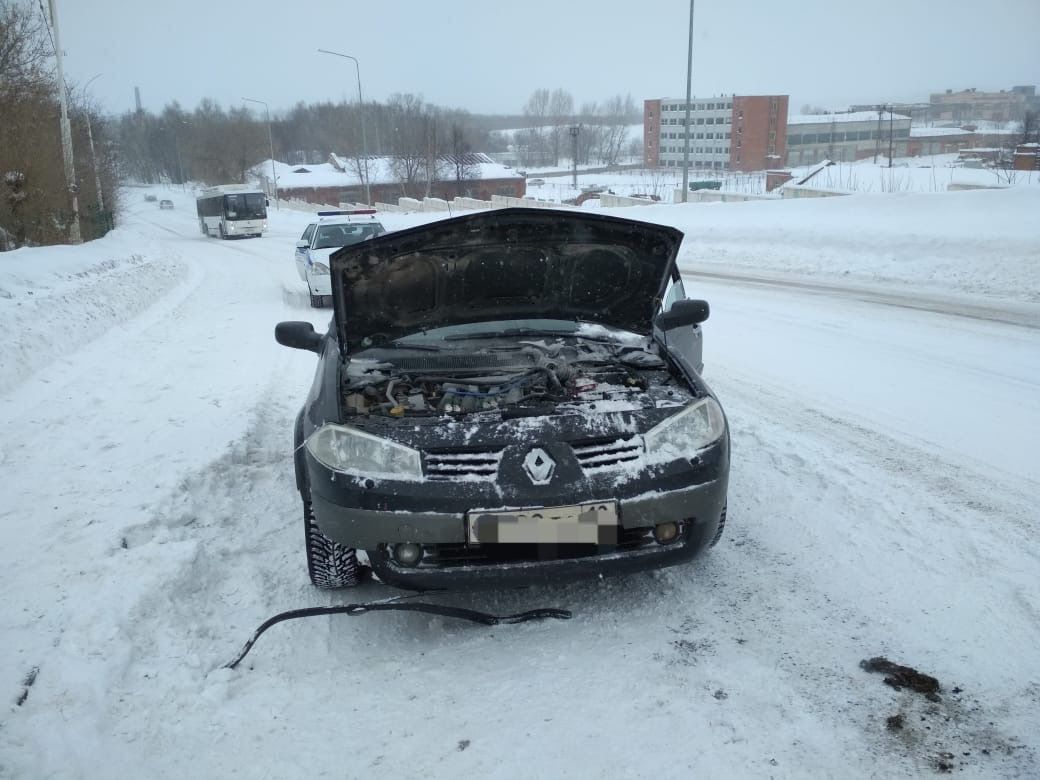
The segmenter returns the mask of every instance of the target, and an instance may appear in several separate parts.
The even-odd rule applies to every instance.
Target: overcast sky
[[[317,53],[319,46],[358,57],[365,99],[383,100],[395,92],[413,92],[436,104],[483,113],[518,113],[531,92],[538,87],[566,88],[578,104],[628,92],[637,100],[685,94],[688,0],[528,0],[524,1],[319,0],[58,0],[67,79],[80,84],[100,73],[90,90],[108,110],[119,113],[133,108],[133,88],[140,85],[144,107],[155,111],[173,99],[190,109],[206,96],[228,106],[246,96],[268,101],[276,112],[301,101],[356,99],[356,80],[352,62]],[[838,109],[852,102],[927,99],[929,92],[952,88],[1005,89],[1018,84],[1040,84],[1040,0],[861,0],[696,0],[694,46],[694,95],[789,93],[792,114],[805,102]]]

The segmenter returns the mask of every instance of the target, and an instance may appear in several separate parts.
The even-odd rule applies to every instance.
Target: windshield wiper
[[[444,341],[451,341],[486,338],[507,337],[513,337],[520,336],[531,337],[535,336],[556,337],[577,336],[578,334],[574,331],[559,331],[519,328],[514,328],[497,331],[488,331],[469,334],[457,334],[444,337]]]
[[[395,342],[389,342],[365,347],[366,350],[380,350],[384,349],[391,350],[397,350],[404,349],[424,351],[441,351],[445,348],[430,344],[410,344]]]

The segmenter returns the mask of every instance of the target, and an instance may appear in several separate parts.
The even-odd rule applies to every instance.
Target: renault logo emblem
[[[547,484],[551,479],[554,472],[556,463],[542,448],[534,448],[528,452],[524,459],[523,466],[528,475],[533,483],[537,485]]]

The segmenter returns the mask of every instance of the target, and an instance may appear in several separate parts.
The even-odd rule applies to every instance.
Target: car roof
[[[362,215],[348,216],[339,215],[331,216],[319,217],[317,221],[318,225],[355,224],[379,224],[372,215]]]

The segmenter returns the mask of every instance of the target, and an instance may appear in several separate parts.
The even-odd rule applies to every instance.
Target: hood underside
[[[459,217],[385,235],[335,252],[330,259],[335,315],[341,348],[349,350],[363,339],[388,340],[437,327],[494,320],[534,318],[593,322],[642,334],[651,334],[653,317],[671,273],[683,234],[674,228],[593,214],[535,209],[504,209]]]

